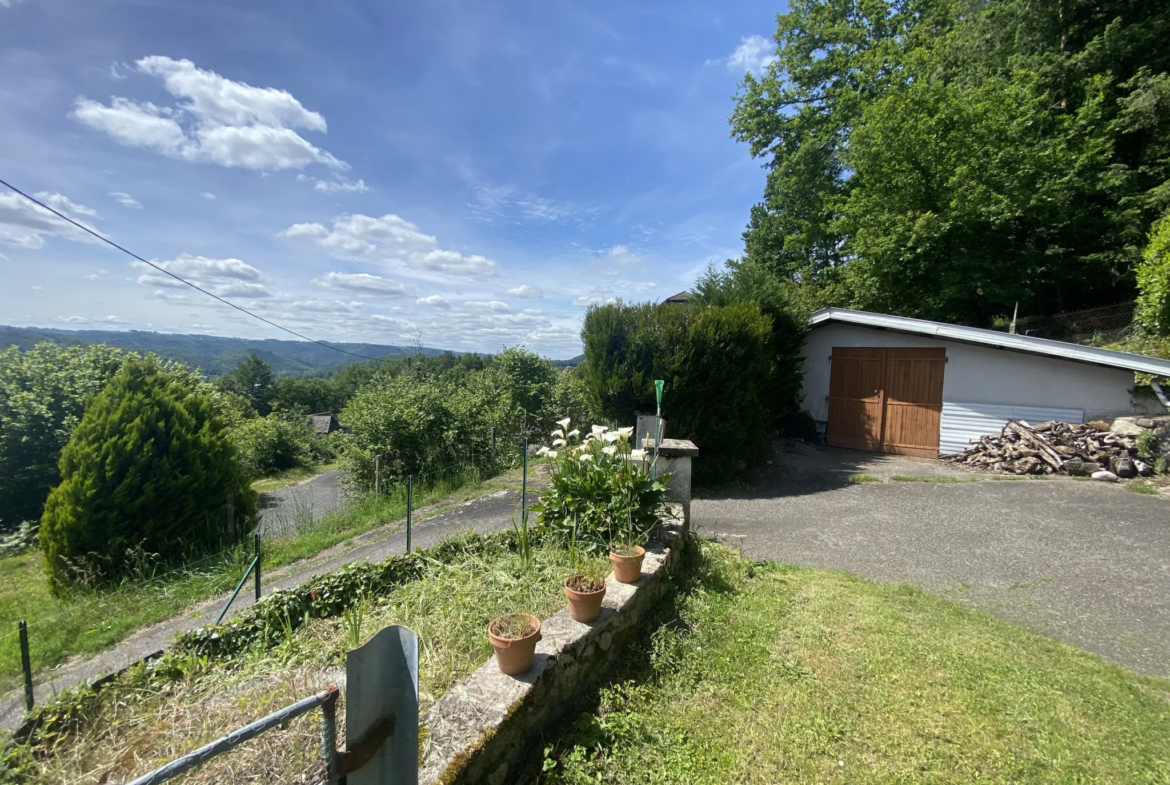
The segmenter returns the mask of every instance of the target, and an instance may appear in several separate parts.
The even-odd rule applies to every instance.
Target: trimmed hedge
[[[732,302],[725,306],[661,304],[626,305],[621,303],[590,307],[582,331],[585,353],[582,374],[601,415],[621,425],[633,425],[636,413],[655,411],[654,379],[665,379],[663,411],[669,437],[692,439],[701,451],[694,469],[696,483],[720,482],[731,477],[739,468],[762,460],[775,433],[776,414],[782,403],[776,389],[777,378],[771,319],[763,314],[756,303]]]

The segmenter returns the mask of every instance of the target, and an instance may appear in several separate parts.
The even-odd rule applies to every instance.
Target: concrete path
[[[1170,678],[1170,500],[1133,493],[1115,485],[1062,478],[1007,480],[969,474],[939,461],[790,445],[753,486],[692,502],[692,521],[700,535],[718,535],[739,546],[750,556],[849,572],[882,582],[906,582],[1072,644],[1143,673]],[[972,482],[849,482],[850,475],[953,477]]]
[[[59,690],[126,668],[154,652],[165,649],[174,634],[212,623],[227,599],[227,593],[190,609],[182,615],[137,632],[112,649],[100,655],[68,662],[50,671],[35,686],[34,694],[38,704]],[[353,562],[375,562],[405,552],[404,521],[397,521],[357,537],[351,543],[328,550],[311,559],[263,575],[262,595],[283,588],[289,588]],[[508,528],[520,504],[520,493],[513,490],[502,490],[446,510],[438,504],[430,509],[432,515],[416,521],[412,529],[412,549],[426,549],[452,535],[468,531],[486,533]],[[12,730],[19,726],[23,717],[22,693],[14,692],[0,700],[0,729]],[[230,613],[234,615],[254,602],[252,591],[244,591],[236,600]],[[416,511],[416,516],[428,516],[428,509]]]
[[[331,469],[303,482],[260,495],[259,530],[263,537],[289,536],[310,525],[316,518],[341,507],[344,501],[344,493],[341,481],[343,475],[339,470]]]

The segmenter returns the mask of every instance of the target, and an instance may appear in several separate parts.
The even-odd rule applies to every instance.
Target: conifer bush
[[[229,545],[227,494],[234,493],[234,519],[237,535],[245,532],[256,514],[256,496],[250,489],[210,397],[195,390],[181,378],[164,370],[154,358],[129,358],[89,405],[60,458],[61,483],[50,493],[42,519],[40,540],[51,585],[57,593],[77,584],[91,585],[115,581],[136,570],[149,570],[162,563],[173,563]]]

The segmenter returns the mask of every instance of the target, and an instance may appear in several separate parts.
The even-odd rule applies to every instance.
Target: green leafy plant
[[[1148,429],[1141,432],[1136,439],[1136,446],[1140,455],[1144,458],[1153,458],[1157,457],[1159,450],[1159,440],[1157,434],[1152,430]]]
[[[368,609],[369,597],[362,594],[352,606],[343,610],[343,617],[347,640],[351,649],[358,649],[362,643],[362,629]]]
[[[643,544],[658,522],[664,506],[665,491],[671,475],[654,476],[654,466],[645,450],[632,448],[630,442],[632,428],[611,429],[595,424],[583,438],[578,429],[569,429],[571,421],[567,418],[558,421],[551,446],[542,448],[538,453],[552,460],[553,469],[549,488],[541,494],[532,509],[539,515],[538,528],[562,546],[591,553],[604,553],[616,545]]]
[[[41,524],[40,540],[51,585],[58,592],[75,583],[78,574],[70,565],[82,565],[94,583],[106,583],[142,570],[141,552],[155,554],[165,564],[225,546],[229,537],[226,498],[232,493],[237,533],[246,530],[256,511],[256,497],[249,489],[210,397],[194,391],[183,377],[166,371],[154,358],[139,359],[129,357],[104,389],[91,401],[60,459],[62,482],[49,494]]]

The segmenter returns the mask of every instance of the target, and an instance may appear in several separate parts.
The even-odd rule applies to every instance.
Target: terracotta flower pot
[[[569,602],[571,619],[583,623],[590,623],[596,620],[599,615],[603,599],[606,593],[606,588],[603,581],[600,590],[588,592],[583,592],[570,588],[569,583],[575,579],[572,577],[565,580],[564,590]]]
[[[541,640],[540,621],[537,617],[526,614],[512,614],[495,619],[488,627],[488,636],[495,651],[498,666],[501,672],[507,675],[517,675],[530,670],[537,642]],[[521,619],[527,621],[525,633],[519,637],[508,637],[509,631],[500,629],[500,623],[508,619]]]
[[[614,567],[614,574],[617,581],[628,584],[636,583],[641,575],[641,569],[645,554],[645,550],[640,546],[635,546],[636,556],[626,556],[611,552],[609,558]]]

